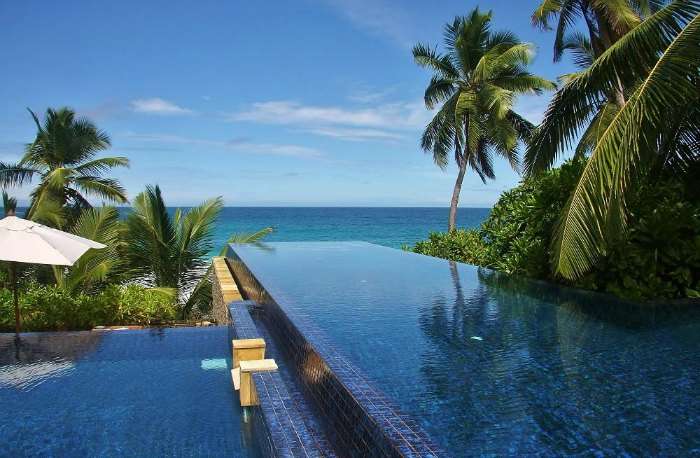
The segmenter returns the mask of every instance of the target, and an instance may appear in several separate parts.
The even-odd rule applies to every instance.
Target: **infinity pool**
[[[253,435],[248,423],[243,422],[239,405],[232,391],[228,369],[228,331],[224,328],[183,328],[152,330],[24,334],[18,346],[14,334],[0,334],[0,435],[2,439],[1,456],[257,456]]]
[[[348,359],[403,411],[411,415],[450,456],[535,454],[542,455],[674,455],[700,452],[700,318],[697,312],[639,307],[598,295],[587,294],[497,274],[486,270],[360,242],[285,243],[232,247],[273,300],[294,320],[305,320],[324,333],[340,355]]]

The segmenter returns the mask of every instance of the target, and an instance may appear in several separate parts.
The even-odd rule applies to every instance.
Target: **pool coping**
[[[336,418],[329,418],[331,423],[340,421],[347,434],[358,436],[350,438],[339,438],[342,445],[352,451],[352,444],[359,440],[362,445],[372,447],[370,451],[378,456],[418,456],[435,457],[445,455],[429,436],[411,416],[405,414],[364,375],[362,371],[343,356],[320,329],[308,318],[284,309],[262,284],[255,273],[236,252],[234,244],[229,244],[226,255],[229,268],[247,297],[254,300],[271,311],[277,321],[281,321],[302,338],[305,351],[317,355],[328,370],[328,374],[322,371],[312,377],[316,379],[305,383],[310,395],[317,402],[319,409],[323,411],[323,401],[311,386],[319,382],[327,384],[326,374],[336,380],[341,389],[333,388],[333,393],[337,395],[345,406],[354,405],[358,407],[364,418],[359,418],[355,415],[343,413]],[[365,423],[367,430],[360,432],[357,422]],[[371,444],[366,444],[369,437]]]

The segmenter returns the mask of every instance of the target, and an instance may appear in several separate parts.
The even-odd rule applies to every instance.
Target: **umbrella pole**
[[[20,313],[18,299],[18,295],[16,266],[16,262],[10,262],[10,279],[12,284],[13,292],[13,297],[15,310],[15,314],[16,334],[19,335],[21,326],[20,325]]]

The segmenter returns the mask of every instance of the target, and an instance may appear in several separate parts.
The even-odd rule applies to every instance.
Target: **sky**
[[[49,107],[69,106],[110,134],[113,147],[103,154],[129,157],[131,168],[113,171],[133,198],[148,184],[159,184],[169,205],[191,205],[221,195],[227,206],[448,206],[456,174],[454,164],[442,172],[420,148],[419,137],[430,116],[421,99],[431,73],[412,62],[411,47],[418,42],[441,46],[443,25],[455,16],[467,14],[474,7],[493,11],[493,29],[511,29],[524,41],[534,43],[537,53],[531,71],[552,80],[574,69],[570,62],[552,63],[553,33],[534,29],[529,20],[538,0],[465,1],[311,0],[279,1],[78,1],[52,2],[30,0],[0,2],[0,162],[17,161],[36,130],[26,108],[42,113]],[[502,160],[496,164],[496,179],[484,184],[471,172],[465,179],[461,199],[463,207],[491,207],[502,191],[517,184],[519,177]],[[541,120],[549,95],[520,98],[517,110],[533,122]],[[11,190],[22,202],[26,202],[29,187]]]

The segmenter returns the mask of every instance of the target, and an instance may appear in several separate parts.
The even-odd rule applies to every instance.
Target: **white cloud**
[[[405,137],[399,134],[387,131],[375,129],[338,128],[332,127],[321,127],[313,129],[309,129],[306,131],[318,135],[352,141],[388,140],[395,141],[401,140]]]
[[[164,99],[155,97],[155,98],[138,99],[131,101],[131,106],[133,111],[141,113],[157,114],[162,115],[185,115],[194,113],[191,109],[184,108]]]
[[[375,91],[363,89],[364,90],[358,90],[347,97],[351,101],[363,104],[375,103],[386,98],[390,94],[394,92],[394,89],[388,89],[381,91]]]
[[[315,106],[305,105],[290,101],[270,101],[256,103],[248,110],[230,115],[229,119],[235,121],[246,121],[273,124],[298,125],[314,129],[318,129],[325,126],[338,126],[379,128],[393,130],[412,130],[424,128],[431,115],[420,102],[404,102],[383,104],[378,106],[358,109],[350,109],[334,106]]]
[[[206,148],[213,150],[252,154],[280,156],[285,156],[310,159],[322,157],[323,153],[317,149],[298,145],[266,143],[258,143],[252,142],[246,139],[234,139],[226,141],[212,140],[167,134],[144,134],[128,133],[123,136],[131,141],[151,143],[149,144],[184,145]]]
[[[314,148],[296,145],[280,144],[254,143],[243,143],[230,144],[229,148],[234,149],[238,151],[256,154],[286,156],[305,158],[317,158],[322,156],[323,154]]]

